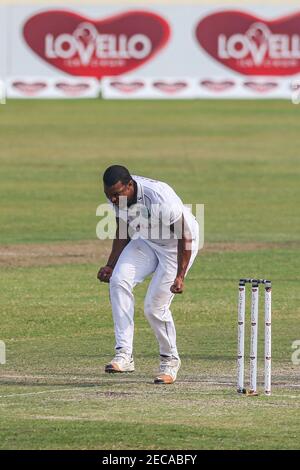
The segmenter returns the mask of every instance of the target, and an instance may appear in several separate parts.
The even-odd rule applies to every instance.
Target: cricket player
[[[144,313],[151,326],[158,341],[160,358],[159,374],[154,379],[154,384],[171,384],[175,382],[181,363],[176,344],[176,331],[170,307],[174,295],[183,293],[184,287],[184,279],[198,252],[199,236],[199,226],[194,216],[168,184],[139,176],[131,175],[125,166],[113,165],[106,169],[103,176],[104,190],[106,196],[115,209],[117,228],[110,255],[106,265],[100,269],[97,276],[100,281],[109,283],[110,296],[115,332],[115,356],[109,364],[105,366],[105,372],[112,373],[134,372],[133,347],[134,325],[134,299],[133,290],[136,285],[152,274],[144,303]]]

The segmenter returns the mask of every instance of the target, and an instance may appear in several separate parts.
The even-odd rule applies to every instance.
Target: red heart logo
[[[90,88],[90,85],[87,83],[72,84],[68,83],[60,82],[54,85],[59,90],[70,96],[77,96],[82,94]]]
[[[271,91],[278,87],[278,83],[274,82],[258,82],[250,81],[244,83],[244,87],[251,89],[253,91],[260,93],[266,93]]]
[[[217,92],[222,92],[227,90],[235,86],[235,82],[230,80],[219,81],[211,80],[204,80],[200,82],[200,85],[206,88],[210,91]]]
[[[23,31],[24,38],[31,49],[40,57],[56,68],[75,76],[88,76],[100,78],[104,76],[113,76],[123,74],[139,67],[152,59],[167,42],[170,35],[170,28],[166,20],[156,14],[143,11],[131,11],[102,20],[90,19],[69,11],[51,10],[33,16],[25,23]]]
[[[140,81],[128,82],[115,81],[110,83],[110,86],[114,88],[119,91],[126,93],[132,93],[144,87],[145,86],[143,82]]]
[[[196,27],[196,37],[202,47],[210,56],[231,69],[244,75],[292,75],[300,72],[300,13],[272,20],[265,20],[250,14],[238,11],[222,11],[208,16],[201,20]]]
[[[181,91],[187,87],[187,83],[182,81],[174,82],[170,82],[158,81],[153,83],[153,86],[161,91],[165,93],[173,94]]]
[[[37,94],[46,88],[47,88],[47,83],[41,82],[32,82],[32,83],[20,81],[16,81],[12,83],[12,87],[16,88],[19,91],[27,95],[32,96],[36,95]]]

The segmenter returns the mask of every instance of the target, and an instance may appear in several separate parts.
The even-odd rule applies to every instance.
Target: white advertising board
[[[287,5],[234,7],[190,5],[143,5],[137,6],[71,5],[66,6],[9,6],[0,8],[0,39],[5,46],[0,53],[0,68],[8,77],[28,77],[51,78],[57,75],[71,78],[88,77],[98,80],[116,78],[115,95],[113,89],[104,88],[111,97],[118,97],[117,81],[130,83],[138,79],[147,81],[144,87],[136,85],[132,94],[141,97],[149,92],[154,98],[181,97],[185,98],[219,96],[226,97],[283,97],[291,87],[291,80],[300,80],[300,9]]]

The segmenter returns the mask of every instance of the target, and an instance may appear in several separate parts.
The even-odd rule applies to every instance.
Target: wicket
[[[238,309],[238,340],[237,363],[237,392],[253,396],[257,396],[257,354],[258,332],[258,314],[259,284],[263,284],[265,288],[265,331],[264,342],[265,362],[264,377],[265,395],[271,395],[271,286],[271,281],[258,279],[249,279],[240,279],[239,284]],[[246,299],[246,283],[252,284],[251,307],[251,326],[250,349],[250,387],[248,392],[244,386],[244,363],[245,355],[244,351],[245,347],[245,321]]]

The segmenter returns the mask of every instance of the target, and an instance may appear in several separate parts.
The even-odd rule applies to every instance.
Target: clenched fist
[[[173,284],[170,288],[171,292],[175,294],[182,294],[184,287],[184,282],[182,278],[180,277],[176,277]]]
[[[113,270],[113,268],[109,266],[105,266],[101,268],[100,267],[99,273],[98,271],[97,277],[101,282],[105,282],[108,283],[112,274]]]

